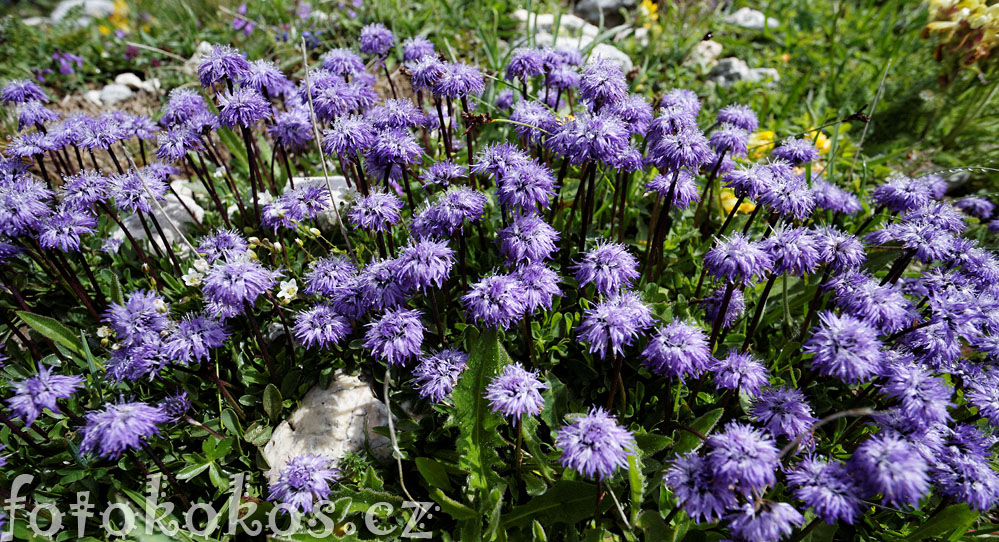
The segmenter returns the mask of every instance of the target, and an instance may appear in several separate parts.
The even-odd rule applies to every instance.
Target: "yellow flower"
[[[642,0],[640,7],[648,18],[654,20],[658,20],[658,5],[654,3],[650,0]]]
[[[821,155],[826,155],[830,152],[832,143],[830,138],[820,131],[816,137],[813,132],[808,135],[809,138],[814,140],[813,144],[819,151]]]
[[[776,139],[775,132],[768,130],[752,133],[748,142],[749,154],[750,160],[758,160],[766,156],[774,147]]]
[[[723,211],[726,216],[731,212],[738,198],[734,195],[733,191],[729,189],[726,189],[721,192],[720,198]],[[747,214],[753,212],[755,209],[755,204],[749,201],[744,201],[739,207],[737,213]]]
[[[107,36],[111,34],[111,28],[106,25],[99,25],[98,28],[99,33],[104,36]]]

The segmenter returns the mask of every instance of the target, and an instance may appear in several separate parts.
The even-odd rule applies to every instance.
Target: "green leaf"
[[[449,515],[456,521],[473,519],[479,517],[479,513],[475,510],[453,499],[445,494],[438,488],[434,488],[429,494],[432,499],[440,505],[442,511]]]
[[[505,527],[524,527],[534,520],[540,521],[544,525],[551,525],[560,523],[569,524],[594,516],[596,500],[596,486],[585,482],[569,480],[562,480],[543,495],[536,497],[525,504],[514,508],[509,512],[505,514],[502,522]],[[610,499],[604,499],[601,506],[605,509],[613,505]]]
[[[692,422],[690,426],[693,429],[704,435],[708,435],[718,422],[724,413],[724,409],[718,408],[706,413]],[[701,439],[696,435],[684,430],[677,430],[677,436],[676,443],[673,449],[677,456],[682,455],[699,447],[702,443]]]
[[[503,422],[498,414],[492,412],[485,397],[486,387],[491,377],[495,375],[499,367],[509,362],[509,357],[501,345],[496,330],[486,330],[473,339],[467,362],[467,367],[452,394],[455,405],[455,417],[459,427],[459,437],[457,441],[457,449],[459,453],[459,467],[469,473],[468,486],[484,495],[499,483],[499,457],[494,448],[500,443],[496,428]]]
[[[46,337],[67,348],[81,357],[85,356],[84,350],[79,338],[75,332],[58,321],[52,318],[35,314],[25,311],[18,311],[16,314],[28,325],[37,332]]]
[[[956,534],[964,533],[979,517],[979,512],[970,509],[967,504],[960,504],[947,507],[935,514],[921,526],[910,534],[904,541],[909,542],[914,542],[933,537],[938,537],[947,533]]]
[[[266,386],[263,395],[263,408],[272,421],[277,419],[283,408],[283,399],[280,390],[272,383]]]
[[[441,488],[445,490],[451,490],[452,487],[447,475],[446,468],[442,464],[435,460],[424,457],[419,457],[414,460],[418,469],[430,488]]]
[[[630,522],[633,526],[636,522],[640,513],[643,500],[646,482],[645,477],[642,471],[642,463],[638,455],[633,453],[628,456],[628,475],[631,505],[630,512]]]
[[[110,300],[115,303],[122,305],[124,304],[123,289],[118,277],[116,273],[111,272],[111,277]]]
[[[548,538],[546,533],[542,525],[536,519],[532,523],[532,534],[534,542],[547,542]]]
[[[245,441],[256,447],[262,447],[269,441],[273,430],[271,426],[258,420],[252,423],[245,432],[243,437]]]
[[[187,480],[195,477],[209,468],[212,463],[209,462],[199,464],[189,465],[180,470],[176,475],[177,480]]]

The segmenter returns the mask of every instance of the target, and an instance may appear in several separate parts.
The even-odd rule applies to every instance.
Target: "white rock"
[[[720,60],[710,73],[708,79],[724,87],[730,86],[738,81],[760,82],[767,81],[768,85],[772,85],[780,80],[780,76],[776,69],[770,68],[751,68],[741,59],[734,57],[728,57]]]
[[[140,77],[133,73],[127,72],[116,76],[114,80],[115,84],[123,85],[135,89],[144,89],[145,85]]]
[[[55,22],[59,22],[66,18],[74,8],[82,6],[82,10],[76,10],[81,15],[77,20],[77,24],[83,24],[92,18],[102,18],[111,15],[114,11],[114,3],[110,0],[62,0],[53,10],[50,17]]]
[[[583,35],[576,37],[568,37],[564,36],[556,37],[548,33],[540,32],[535,36],[536,42],[539,47],[549,46],[561,48],[570,48],[578,50],[582,53],[594,42],[593,38]],[[604,58],[617,64],[627,74],[633,67],[633,63],[629,56],[612,45],[607,43],[600,43],[592,47],[587,63],[593,62],[598,58]]]
[[[723,49],[722,44],[711,40],[704,40],[697,43],[691,50],[688,56],[684,61],[685,65],[697,67],[704,69],[718,65],[718,59]]]
[[[621,67],[622,71],[626,74],[631,71],[633,67],[633,63],[629,56],[612,45],[605,43],[599,43],[593,47],[590,56],[587,60],[587,64],[593,62],[599,58],[603,58],[612,62]]]
[[[775,28],[780,25],[775,19],[771,18],[768,19],[764,13],[747,7],[744,7],[731,14],[723,18],[723,21],[738,26],[749,29],[758,30],[762,30],[765,26],[769,28]]]
[[[112,105],[121,101],[129,99],[132,96],[133,92],[130,88],[124,85],[115,83],[116,84],[105,85],[100,92],[100,100],[105,105]]]
[[[212,44],[206,41],[202,41],[198,45],[194,54],[185,63],[182,68],[182,72],[188,75],[193,75],[197,73],[197,70],[204,57],[210,54],[213,48]]]
[[[38,26],[49,23],[50,19],[46,17],[39,17],[29,17],[22,20],[23,23],[27,26],[33,27]]]
[[[101,91],[95,90],[87,90],[84,94],[85,98],[92,103],[98,106],[102,106],[101,97]]]
[[[391,445],[389,439],[371,430],[376,427],[388,425],[388,412],[383,402],[377,399],[370,387],[356,376],[338,374],[328,389],[313,387],[303,399],[301,406],[275,429],[270,440],[263,448],[262,455],[271,468],[266,474],[272,484],[288,460],[295,456],[308,453],[324,455],[338,461],[348,452],[358,452],[369,447],[376,458],[385,460],[391,455]]]
[[[179,238],[174,228],[170,224],[170,220],[186,235],[194,221],[184,206],[200,221],[204,219],[205,210],[194,200],[186,181],[179,180],[170,183],[180,196],[180,200],[169,191],[159,203],[166,215],[154,204],[151,205],[154,214],[161,226],[168,243],[180,247],[186,247],[186,243]],[[137,212],[130,216],[122,218],[123,224],[137,241],[146,239],[146,234]],[[163,241],[151,220],[147,220],[154,241],[161,248],[165,247]],[[123,240],[127,237],[119,227],[112,232],[112,238]]]
[[[524,9],[517,9],[511,17],[520,22],[519,29],[524,32],[530,31],[541,33],[553,34],[555,30],[556,17],[552,14],[530,14]],[[558,20],[558,32],[560,36],[587,36],[594,40],[599,33],[599,28],[572,14],[563,14]]]

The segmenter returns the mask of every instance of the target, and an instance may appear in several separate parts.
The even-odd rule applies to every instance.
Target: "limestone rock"
[[[383,402],[376,398],[370,386],[355,376],[338,374],[328,389],[313,387],[303,399],[301,406],[275,429],[269,442],[264,446],[262,453],[271,470],[266,473],[271,482],[275,481],[282,467],[294,456],[309,453],[324,455],[338,461],[348,452],[358,452],[369,448],[378,460],[391,457],[391,444],[389,439],[371,430],[376,427],[388,425],[388,412]]]
[[[114,3],[110,0],[62,0],[53,10],[50,17],[53,22],[59,22],[65,19],[72,11],[80,15],[76,21],[79,24],[84,24],[92,18],[100,18],[110,16],[114,11]],[[74,8],[82,8],[75,11]]]
[[[685,65],[696,67],[703,69],[714,67],[718,64],[718,59],[723,49],[722,43],[711,40],[704,40],[697,43],[691,50],[684,62]]]
[[[115,83],[111,84],[105,85],[100,92],[100,100],[103,105],[107,105],[109,106],[128,99],[133,95],[133,91],[127,86]]]
[[[199,66],[203,59],[203,57],[209,55],[212,50],[212,44],[206,41],[202,41],[198,45],[195,52],[184,64],[182,68],[182,72],[188,75],[195,75]]]
[[[768,28],[775,28],[780,25],[775,19],[767,17],[764,13],[747,7],[743,7],[727,16],[722,21],[748,29],[761,30],[766,26]]]
[[[710,73],[708,79],[724,87],[728,87],[738,81],[761,82],[767,81],[768,85],[772,85],[780,80],[779,72],[775,69],[771,68],[750,68],[745,61],[735,57],[728,57],[720,60]]]
[[[620,66],[625,73],[629,72],[633,67],[633,62],[628,55],[612,45],[607,43],[600,43],[593,47],[586,62],[592,62],[601,57],[609,60]],[[556,37],[548,33],[539,32],[535,37],[538,47],[550,46],[561,48],[571,48],[584,51],[594,40],[586,36],[572,37]]]
[[[153,213],[163,229],[163,233],[169,243],[180,246],[186,245],[178,236],[174,229],[170,224],[171,220],[185,235],[194,221],[184,206],[185,204],[199,221],[203,220],[205,211],[193,198],[193,194],[187,186],[187,182],[182,180],[172,181],[171,185],[180,197],[180,200],[169,191],[159,203],[163,212],[153,203]],[[137,213],[127,217],[121,217],[124,225],[137,241],[147,238]],[[160,247],[164,247],[163,241],[150,220],[150,231],[153,236],[153,240]],[[111,234],[114,239],[124,240],[126,236],[119,227]]]
[[[87,90],[84,94],[85,98],[92,103],[98,106],[102,105],[101,98],[100,100],[101,91],[97,90]]]

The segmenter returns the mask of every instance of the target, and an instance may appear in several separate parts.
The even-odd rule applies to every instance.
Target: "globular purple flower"
[[[106,376],[114,383],[125,381],[136,382],[143,379],[151,380],[159,375],[162,370],[170,364],[170,360],[165,356],[164,349],[159,337],[155,336],[146,336],[140,343],[127,344],[123,347],[113,350],[110,359],[105,363]]]
[[[808,186],[803,178],[795,175],[774,175],[770,184],[760,193],[758,198],[760,203],[766,206],[783,217],[802,220],[810,216],[814,209],[816,204],[814,193]]]
[[[706,455],[710,467],[719,481],[734,488],[747,497],[769,485],[776,483],[775,471],[779,468],[778,451],[772,438],[760,430],[749,425],[733,421],[728,424],[722,432],[711,434],[706,442],[709,451]]]
[[[776,437],[784,436],[793,440],[804,434],[810,432],[812,425],[818,420],[812,414],[812,408],[808,405],[802,392],[796,389],[784,387],[775,387],[761,392],[750,408],[749,414],[759,423],[763,424],[767,431]]]
[[[733,189],[734,194],[738,197],[748,198],[756,198],[761,193],[767,189],[773,178],[772,171],[768,164],[754,164],[750,166],[740,166],[736,168],[724,177],[727,186]]]
[[[484,78],[480,71],[477,67],[461,62],[456,63],[444,63],[443,68],[438,77],[433,81],[432,92],[437,96],[449,99],[464,98],[471,95],[480,96],[485,88]]]
[[[118,338],[126,345],[141,344],[150,340],[158,341],[161,333],[169,328],[170,324],[167,316],[169,309],[162,297],[155,293],[141,290],[130,293],[124,304],[111,303],[104,315],[104,319],[115,332]]]
[[[348,49],[337,48],[328,51],[321,57],[321,67],[334,75],[345,77],[364,72],[365,68],[363,60],[355,53]]]
[[[836,305],[845,311],[875,327],[884,334],[889,335],[897,332],[911,325],[914,315],[914,305],[893,285],[880,285],[877,280],[864,273],[852,272],[842,275],[833,282]]]
[[[374,141],[374,133],[369,123],[362,117],[358,115],[346,115],[337,117],[333,122],[330,129],[325,130],[322,145],[325,153],[356,162],[356,153],[365,151]]]
[[[286,192],[273,201],[263,206],[261,216],[261,225],[272,228],[276,233],[279,228],[296,229],[296,223],[316,218],[329,204],[328,188],[317,184],[299,186]]]
[[[577,68],[567,62],[553,67],[545,73],[545,85],[549,88],[547,104],[555,110],[561,109],[564,100],[560,99],[559,104],[554,104],[550,101],[559,96],[558,90],[566,90],[578,87],[581,77]],[[511,94],[511,101],[513,97]]]
[[[249,128],[261,120],[271,116],[271,109],[269,104],[259,92],[250,87],[241,87],[232,92],[226,91],[218,95],[218,100],[220,108],[219,121],[221,125],[230,128],[240,127]]]
[[[407,61],[406,66],[410,73],[410,80],[414,91],[419,92],[426,90],[432,90],[440,80],[444,73],[446,68],[445,64],[435,56],[425,56],[417,60],[408,62]]]
[[[608,107],[607,112],[611,113],[621,118],[626,124],[629,130],[632,135],[642,135],[646,134],[651,126],[654,116],[652,105],[648,102],[644,96],[636,95],[630,95],[612,104]]]
[[[945,202],[934,202],[903,213],[903,222],[915,224],[921,226],[930,226],[954,234],[960,234],[967,230],[966,216],[961,213],[955,206]]]
[[[214,263],[218,260],[225,260],[242,256],[247,251],[248,247],[247,241],[236,230],[218,229],[211,234],[203,238],[197,248],[199,254],[203,254],[208,263]]]
[[[682,381],[688,376],[696,376],[708,369],[713,361],[708,346],[708,341],[703,330],[695,325],[675,318],[672,322],[659,328],[652,336],[642,354],[644,366],[654,373],[671,379],[677,377]]]
[[[761,243],[752,241],[740,233],[734,233],[717,242],[715,247],[706,254],[704,260],[710,274],[720,280],[750,286],[757,280],[773,270],[773,260]]]
[[[276,144],[286,150],[294,151],[303,150],[314,137],[308,109],[300,107],[296,107],[275,114],[273,123],[266,128]]]
[[[240,83],[255,90],[262,95],[272,99],[285,93],[294,91],[294,86],[287,78],[284,74],[272,61],[266,60],[255,60],[250,62],[248,71]]]
[[[203,149],[201,140],[196,132],[186,125],[178,125],[161,132],[158,134],[157,139],[159,146],[156,151],[157,158],[170,162],[175,162],[185,158],[188,152],[197,152]]]
[[[162,200],[168,188],[163,180],[143,174],[141,179],[137,170],[130,170],[123,174],[116,174],[111,177],[112,185],[112,196],[119,210],[131,213],[139,211],[147,213],[153,213],[152,198]]]
[[[347,319],[337,313],[327,304],[321,303],[311,308],[300,312],[295,317],[294,336],[308,348],[318,347],[327,348],[338,345],[350,332],[350,324]]]
[[[663,95],[660,101],[660,107],[665,108],[674,107],[678,107],[695,117],[699,113],[701,106],[700,100],[694,91],[687,89],[672,89]]]
[[[951,417],[948,411],[952,391],[942,378],[933,376],[925,369],[915,364],[907,363],[897,363],[886,369],[887,377],[882,390],[884,394],[899,401],[902,413],[915,427],[924,427],[937,423],[946,423]]]
[[[529,164],[531,160],[525,152],[514,145],[509,143],[501,143],[484,146],[475,156],[475,161],[471,166],[471,173],[479,175],[487,175],[498,181],[508,174]]]
[[[45,187],[44,183],[34,178],[27,176],[15,176],[11,181],[0,181],[0,232],[12,238],[16,238],[27,232],[38,229],[40,225],[52,212],[48,202],[52,199],[53,193]]]
[[[771,153],[774,158],[784,160],[794,165],[802,165],[817,160],[820,156],[819,152],[809,140],[802,138],[796,138],[792,137],[787,139]]]
[[[327,297],[333,297],[347,286],[351,279],[357,275],[357,270],[353,263],[345,256],[334,255],[329,257],[317,260],[311,263],[309,271],[305,275],[305,286],[303,290],[306,295],[321,295]]]
[[[98,457],[116,459],[128,449],[139,449],[152,436],[159,434],[158,424],[169,422],[169,416],[159,408],[143,402],[129,402],[131,403],[107,404],[101,409],[87,412],[84,416],[86,423],[82,430],[83,438],[79,448],[81,453],[97,452]]]
[[[843,463],[836,461],[829,461],[822,458],[807,457],[786,474],[789,486],[793,488],[794,495],[812,509],[816,515],[823,519],[826,523],[831,524],[841,520],[848,524],[853,524],[856,518],[862,514],[863,506],[859,496],[861,492],[851,473]]]
[[[501,413],[505,417],[518,421],[525,415],[534,417],[540,413],[544,403],[540,390],[547,389],[547,385],[539,380],[537,370],[528,371],[519,363],[513,363],[503,367],[499,375],[493,377],[487,386],[485,396],[490,402],[492,411]]]
[[[362,270],[358,278],[357,286],[363,296],[364,303],[370,307],[382,308],[395,307],[402,304],[411,289],[409,283],[401,278],[401,261],[397,259],[383,259],[374,261]]]
[[[542,50],[531,48],[521,47],[513,50],[511,57],[506,70],[505,79],[509,81],[518,80],[525,80],[528,78],[542,74],[545,70],[545,57]]]
[[[30,426],[41,414],[44,408],[54,413],[60,412],[57,400],[71,398],[84,382],[84,378],[77,376],[66,376],[52,373],[52,368],[44,365],[39,365],[38,374],[13,383],[14,396],[6,401],[14,414],[23,420],[26,426]]]
[[[867,495],[882,494],[884,503],[893,506],[906,505],[917,506],[922,497],[929,491],[928,465],[925,459],[905,438],[891,432],[876,434],[860,445],[848,461],[847,466],[855,474],[854,478]]]
[[[208,272],[205,277],[203,289],[207,300],[233,309],[241,312],[246,305],[252,306],[257,298],[266,292],[276,284],[276,279],[281,276],[279,272],[268,270],[259,263],[243,258],[225,262],[217,262]]]
[[[855,215],[861,211],[862,207],[857,196],[823,179],[815,179],[812,184],[812,188],[817,208],[829,210],[838,213],[842,213],[848,215]]]
[[[871,200],[880,207],[884,207],[894,212],[902,212],[918,208],[928,204],[931,198],[931,193],[927,183],[899,174],[894,174],[885,183],[875,188],[871,195]]]
[[[372,107],[365,113],[365,117],[376,130],[383,130],[387,128],[416,128],[427,125],[429,118],[418,106],[408,99],[388,99],[381,105]]]
[[[532,213],[549,207],[551,199],[554,195],[556,186],[554,177],[548,168],[534,161],[530,161],[518,167],[506,171],[498,183],[497,194],[501,204],[508,209],[516,209],[523,213]]]
[[[716,388],[733,390],[744,392],[751,397],[759,396],[762,388],[769,383],[768,371],[759,360],[750,353],[730,350],[724,359],[716,360],[708,370],[713,373],[713,378]]]
[[[376,178],[396,178],[402,173],[399,168],[418,163],[422,158],[423,150],[417,140],[415,135],[402,128],[389,128],[376,132],[370,148],[365,152],[366,166]],[[386,172],[397,171],[397,175],[385,175]]]
[[[991,217],[995,209],[995,205],[987,199],[980,197],[966,197],[957,201],[955,205],[964,212],[974,217],[985,220]]]
[[[696,125],[682,127],[678,132],[664,135],[660,137],[650,138],[646,162],[656,167],[661,171],[671,171],[683,168],[695,171],[703,164],[707,163],[713,158],[714,153],[707,139]]]
[[[231,335],[231,331],[224,322],[202,315],[194,314],[187,314],[181,320],[164,341],[164,355],[172,361],[185,365],[195,362],[207,362],[210,356],[210,349],[222,347]]]
[[[645,186],[646,192],[657,192],[660,198],[663,198],[663,205],[672,207],[679,210],[687,209],[694,202],[700,201],[699,189],[692,174],[686,170],[676,170],[668,175],[657,175]]]
[[[637,262],[624,245],[605,241],[599,241],[597,246],[584,254],[581,260],[574,262],[572,267],[580,289],[593,282],[599,295],[610,295],[624,288],[630,287],[633,281],[641,276],[637,269]]]
[[[609,412],[599,407],[593,407],[584,415],[578,416],[555,433],[555,445],[563,451],[560,461],[564,467],[573,469],[588,478],[599,480],[609,479],[618,469],[627,467],[628,456],[636,452],[637,446],[633,434],[620,425]]]
[[[168,127],[188,122],[196,116],[207,111],[207,105],[203,97],[194,90],[189,88],[176,88],[169,93],[167,102],[163,106],[160,121],[161,124]]]
[[[70,209],[66,209],[51,215],[42,222],[38,237],[39,244],[44,248],[57,249],[66,252],[80,252],[81,237],[96,232],[97,220],[87,212]]]
[[[166,397],[156,406],[168,417],[168,421],[172,422],[177,421],[184,416],[191,409],[192,404],[185,391],[182,390]]]
[[[579,339],[589,344],[589,353],[599,352],[600,358],[606,360],[608,348],[613,355],[624,355],[624,346],[630,346],[634,340],[654,323],[650,310],[636,293],[625,291],[611,296],[583,312],[583,320],[578,329]]]
[[[835,377],[847,383],[863,382],[880,373],[882,364],[881,343],[878,339],[878,331],[868,324],[848,314],[838,315],[828,310],[820,314],[820,325],[813,329],[811,336],[804,346],[804,352],[813,354],[812,365],[822,375]]]
[[[729,522],[729,527],[734,539],[758,542],[776,542],[791,534],[795,526],[800,526],[804,521],[804,517],[788,503],[765,500],[759,503],[749,502],[737,508],[725,517]]]
[[[418,60],[426,56],[431,56],[435,54],[434,44],[423,36],[412,36],[403,41],[403,61],[409,61]]]
[[[500,92],[496,99],[496,108],[500,110],[508,110],[514,105],[515,95],[513,91],[508,89]]]
[[[402,250],[398,259],[399,265],[400,278],[408,284],[410,288],[417,289],[425,291],[432,286],[441,288],[449,276],[455,261],[454,252],[448,245],[447,241],[427,239],[421,239],[414,241]]]
[[[513,128],[516,133],[530,143],[539,143],[548,135],[555,131],[558,127],[558,122],[551,110],[540,103],[535,101],[520,101],[514,107],[509,119],[514,123]]]
[[[414,383],[420,397],[438,403],[451,394],[452,391],[457,384],[460,376],[467,366],[468,354],[454,349],[445,349],[430,356],[422,358],[417,366],[413,368]]]
[[[55,149],[51,137],[39,132],[32,132],[16,136],[10,140],[5,151],[8,156],[19,158],[30,158],[43,154],[47,151]]]
[[[365,230],[377,232],[384,231],[389,231],[392,225],[397,223],[401,217],[400,212],[404,203],[397,197],[386,192],[376,191],[358,200],[347,214],[348,220],[354,225]]]
[[[717,114],[717,122],[722,123],[728,123],[738,127],[750,133],[754,132],[758,127],[758,120],[756,115],[752,109],[745,105],[736,104],[722,107]]]
[[[527,310],[525,293],[523,286],[518,279],[511,275],[493,274],[483,278],[470,286],[469,291],[461,298],[469,315],[474,320],[480,322],[490,328],[508,328],[510,324],[520,319]]]
[[[468,174],[467,169],[465,166],[448,161],[441,161],[433,164],[424,170],[423,181],[428,184],[433,185],[438,185],[446,187],[459,179],[466,178]]]
[[[676,497],[679,505],[696,522],[712,522],[722,517],[726,510],[734,508],[737,504],[736,494],[731,488],[716,479],[706,459],[695,452],[690,452],[675,459],[672,465],[664,474],[664,481]]]
[[[532,313],[539,308],[551,310],[554,296],[562,296],[559,285],[560,277],[555,271],[540,263],[521,266],[513,275],[521,282],[527,313]]]
[[[424,327],[420,321],[421,314],[419,311],[401,308],[386,311],[380,318],[367,324],[368,330],[365,335],[364,347],[371,351],[374,356],[385,361],[390,365],[403,365],[413,358],[419,356],[424,334]]]
[[[279,501],[293,510],[299,510],[303,513],[310,513],[314,511],[315,505],[319,502],[327,500],[332,493],[332,485],[340,481],[341,471],[333,465],[333,461],[327,457],[315,454],[303,454],[292,457],[279,472],[277,481],[271,485],[268,500]]]
[[[832,272],[841,272],[858,267],[866,261],[866,256],[863,245],[857,237],[833,227],[820,227],[815,233],[814,238],[818,248],[820,261]]]
[[[383,23],[372,23],[363,27],[360,32],[360,49],[363,54],[375,56],[383,56],[390,50],[394,43],[395,39],[393,34]]]
[[[721,154],[725,152],[726,156],[735,157],[745,156],[748,150],[747,146],[749,134],[741,128],[727,123],[723,123],[712,133],[709,139],[710,144],[717,154]],[[716,163],[713,159],[710,163]]]
[[[737,322],[745,310],[744,293],[738,289],[733,289],[722,323],[723,329],[728,329]],[[717,318],[724,298],[725,288],[719,288],[706,298],[703,303],[706,320],[713,323]]]
[[[609,59],[599,58],[585,65],[580,75],[579,90],[580,99],[591,102],[598,109],[605,105],[611,104],[625,98],[627,94],[628,86],[621,68]]]
[[[19,104],[31,101],[49,102],[48,97],[44,90],[34,82],[26,79],[20,80],[13,80],[7,83],[0,91],[0,98],[4,105]]]
[[[765,240],[761,242],[763,247],[769,254],[773,262],[773,272],[777,274],[787,273],[796,276],[802,276],[815,270],[819,266],[820,256],[817,240],[813,230],[791,227],[781,224],[775,227],[771,235]]]
[[[38,100],[21,103],[17,108],[18,126],[18,130],[23,130],[24,128],[34,126],[43,127],[45,123],[58,120],[59,114],[48,109]]]
[[[675,135],[687,128],[693,126],[697,126],[696,113],[692,114],[686,108],[679,106],[665,106],[660,108],[659,113],[653,120],[647,135],[647,139],[652,143],[656,142],[669,135]]]
[[[461,187],[448,190],[436,204],[430,205],[417,212],[413,220],[411,230],[414,236],[424,238],[428,237],[445,238],[461,232],[465,221],[475,222],[481,219],[484,213],[486,201],[486,197],[481,193],[469,188]]]
[[[209,88],[218,82],[237,82],[243,80],[250,68],[249,63],[243,54],[230,46],[215,44],[208,55],[202,61],[198,68],[198,76],[203,87]]]
[[[541,262],[550,259],[553,253],[558,250],[556,243],[559,239],[559,235],[553,227],[539,217],[529,215],[516,218],[508,227],[499,230],[498,235],[501,253],[510,265],[517,265],[523,263]]]

